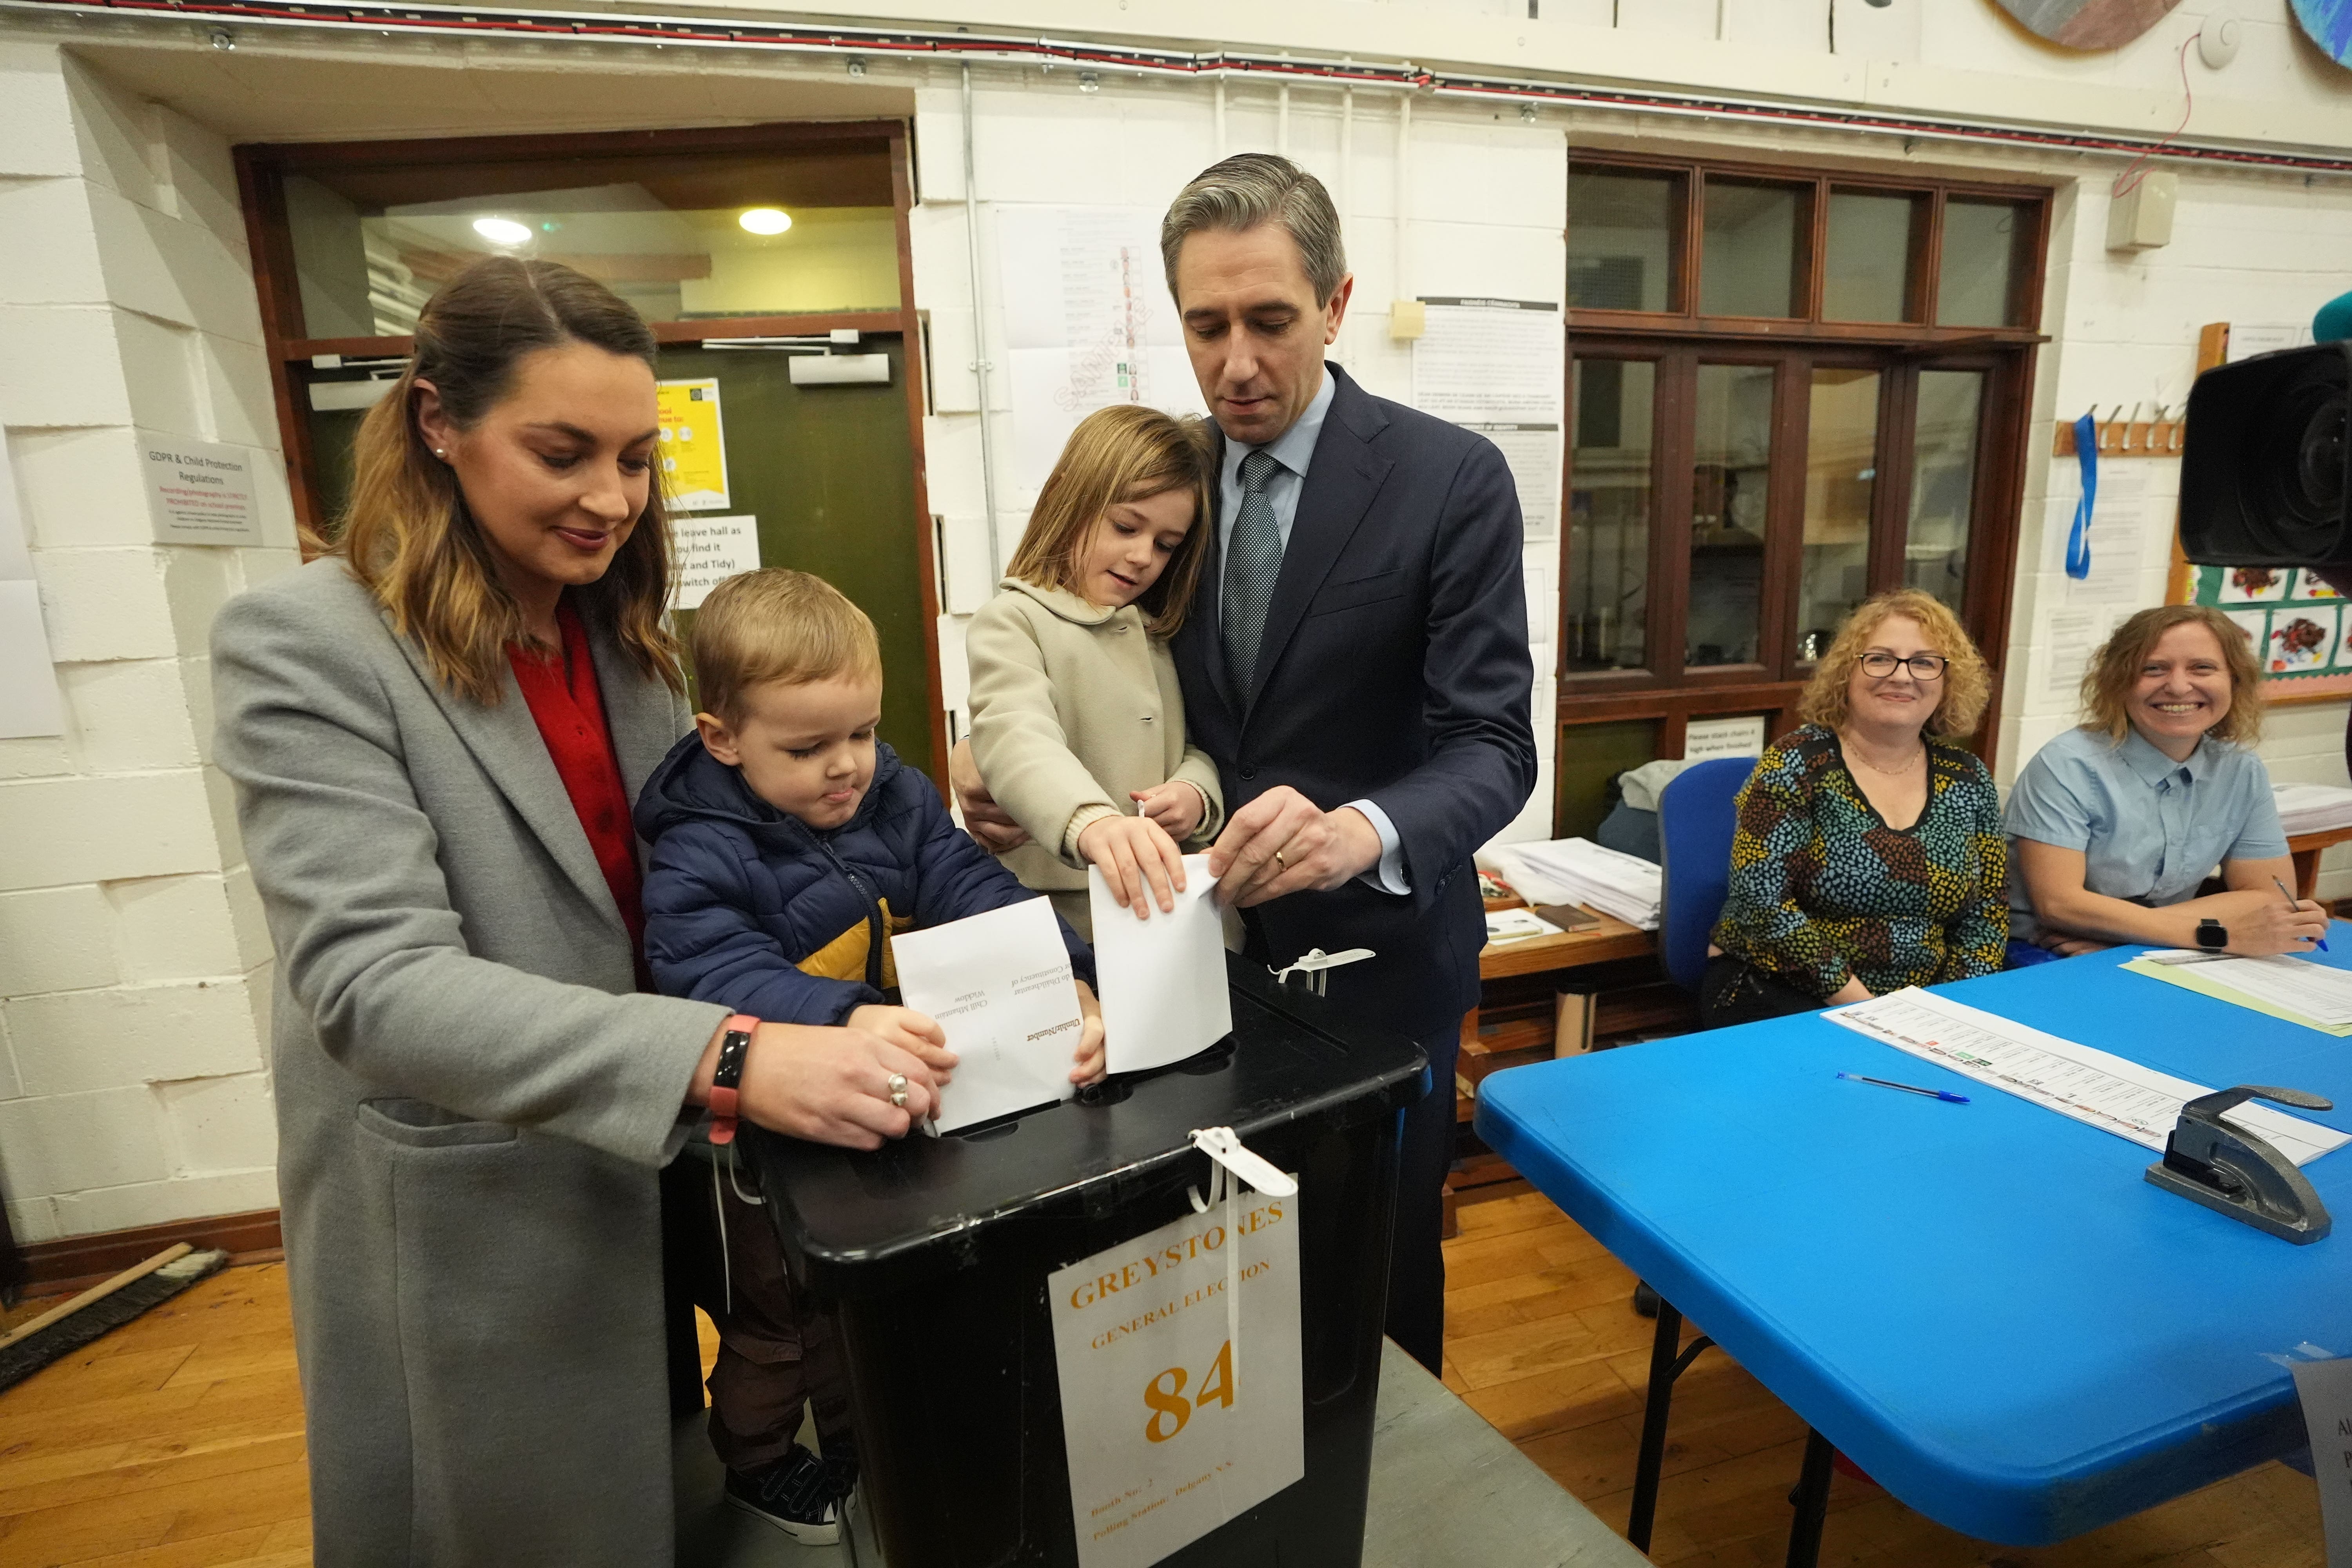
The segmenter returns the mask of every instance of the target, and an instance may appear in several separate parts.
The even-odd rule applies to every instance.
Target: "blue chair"
[[[1753,759],[1729,758],[1703,762],[1685,770],[1669,783],[1660,796],[1659,819],[1663,872],[1659,951],[1664,968],[1676,984],[1696,994],[1706,966],[1708,939],[1727,897],[1737,795],[1754,769]]]

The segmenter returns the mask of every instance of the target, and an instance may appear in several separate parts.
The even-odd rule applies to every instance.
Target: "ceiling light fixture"
[[[737,220],[742,228],[754,235],[772,236],[784,233],[793,226],[793,218],[781,209],[770,207],[756,207],[743,211]]]
[[[512,247],[528,242],[532,237],[532,230],[523,224],[503,217],[489,216],[475,219],[471,226],[478,235],[496,245]]]

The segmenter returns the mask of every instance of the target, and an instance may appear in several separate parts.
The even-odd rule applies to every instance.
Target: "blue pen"
[[[1965,1104],[1970,1102],[1967,1097],[1935,1089],[1915,1086],[1867,1076],[1841,1071],[1835,1075],[1840,1079],[1867,1083],[1935,1099],[1946,1102]]]
[[[2273,883],[2288,900],[2291,910],[2299,910],[2299,902],[2282,880],[2273,876]],[[2314,939],[2317,950],[2323,952],[2329,951],[2325,938]]]

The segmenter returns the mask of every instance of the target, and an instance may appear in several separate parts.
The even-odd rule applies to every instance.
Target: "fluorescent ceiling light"
[[[746,210],[740,215],[739,223],[742,228],[756,235],[770,236],[781,234],[791,228],[793,221],[789,215],[780,209],[770,207],[758,207]]]
[[[525,243],[532,237],[532,231],[527,226],[508,218],[491,216],[475,219],[471,226],[479,235],[495,245],[514,246]]]

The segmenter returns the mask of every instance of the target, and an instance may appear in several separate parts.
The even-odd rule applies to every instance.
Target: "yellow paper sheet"
[[[725,510],[730,505],[719,384],[715,378],[657,382],[659,468],[671,508],[683,511]]]
[[[2221,984],[2200,973],[2201,964],[2160,964],[2142,957],[2121,965],[2125,970],[2179,985],[2211,997],[2337,1037],[2352,1037],[2352,1025],[2330,1026]]]

